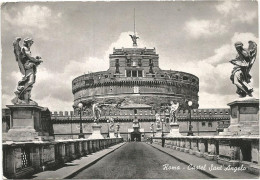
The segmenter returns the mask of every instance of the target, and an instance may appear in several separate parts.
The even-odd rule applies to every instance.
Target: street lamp
[[[164,119],[163,118],[161,119],[162,125],[162,139],[164,137],[163,128],[164,123]]]
[[[78,137],[80,138],[78,139],[84,138],[84,136],[82,126],[82,110],[83,104],[80,102],[78,105],[79,110],[80,114],[80,132]]]
[[[193,136],[192,128],[191,121],[191,111],[192,105],[192,101],[188,101],[189,111],[189,130],[187,136]]]
[[[110,120],[109,119],[107,120],[108,126],[108,133],[107,138],[111,137],[109,135],[109,126]]]
[[[117,138],[118,136],[120,126],[118,122],[116,126],[117,128]]]
[[[152,133],[152,137],[154,137],[154,123],[151,123],[150,130],[151,130],[153,134]]]

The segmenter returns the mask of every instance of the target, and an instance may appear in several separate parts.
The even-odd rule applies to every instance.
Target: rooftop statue
[[[24,77],[18,83],[17,91],[15,92],[16,96],[12,101],[13,104],[25,104],[36,105],[38,104],[30,99],[31,95],[31,91],[36,79],[37,66],[42,62],[41,57],[37,56],[36,57],[32,57],[30,49],[33,43],[33,39],[29,38],[24,39],[23,45],[21,49],[19,42],[22,40],[19,36],[13,43],[14,48],[14,52],[20,71]]]
[[[129,35],[131,38],[133,42],[133,46],[137,46],[137,39],[140,38],[135,35],[135,34],[133,35]]]
[[[243,43],[241,42],[237,42],[235,43],[235,47],[238,53],[235,59],[234,59],[229,62],[236,66],[232,70],[231,78],[230,76],[230,78],[233,84],[237,85],[237,94],[241,97],[252,96],[253,89],[249,84],[251,81],[251,76],[249,73],[255,61],[257,53],[257,44],[252,41],[248,41],[249,45],[248,49],[244,49],[243,47]]]

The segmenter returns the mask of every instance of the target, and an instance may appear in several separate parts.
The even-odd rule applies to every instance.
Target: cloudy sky
[[[32,54],[41,56],[44,61],[38,68],[37,77],[32,93],[32,97],[39,105],[49,107],[50,111],[72,110],[73,98],[71,80],[76,77],[85,73],[99,71],[108,69],[109,55],[114,47],[131,47],[132,43],[129,35],[133,30],[133,10],[136,9],[136,30],[141,39],[138,43],[139,47],[156,48],[160,61],[160,67],[165,70],[169,69],[182,71],[194,74],[199,77],[200,81],[199,103],[201,108],[221,108],[238,97],[235,93],[236,89],[229,79],[233,67],[228,61],[237,56],[233,44],[238,40],[243,42],[246,48],[250,39],[258,43],[258,2],[230,2],[216,1],[214,2],[64,2],[34,3],[7,3],[2,5],[1,18],[2,72],[2,106],[9,104],[14,95],[18,81],[22,78],[17,65],[13,51],[12,43],[15,37],[33,37],[35,42],[31,48]],[[258,98],[259,90],[259,64],[258,58],[251,71],[253,78],[254,96]]]

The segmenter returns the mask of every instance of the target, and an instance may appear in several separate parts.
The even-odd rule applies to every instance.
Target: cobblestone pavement
[[[197,170],[187,170],[188,165],[177,160],[165,153],[160,151],[145,143],[139,142],[130,142],[121,147],[105,157],[99,161],[95,164],[77,174],[73,179],[99,179],[103,178],[110,179],[137,179],[144,178],[148,179],[153,178],[161,179],[162,178],[177,179],[181,178],[185,179],[188,178],[192,179],[197,178],[202,179],[211,177]],[[164,170],[167,165],[168,170]]]

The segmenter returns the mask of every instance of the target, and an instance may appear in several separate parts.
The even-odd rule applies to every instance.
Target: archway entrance
[[[131,141],[135,141],[136,138],[136,141],[141,141],[141,134],[138,130],[138,132],[136,132],[135,131],[131,133]]]

